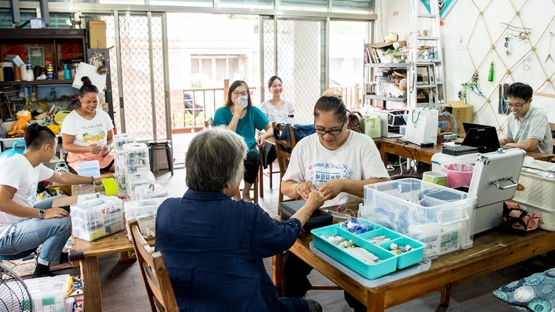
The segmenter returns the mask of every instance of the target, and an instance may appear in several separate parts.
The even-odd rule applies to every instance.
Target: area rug
[[[553,311],[555,307],[555,269],[549,269],[549,270],[539,273],[532,274],[531,276],[515,281],[501,287],[493,292],[494,296],[506,302],[517,310],[522,311],[547,312]]]
[[[69,292],[68,299],[73,302],[72,303],[72,307],[71,311],[74,312],[82,312],[84,311],[83,304],[83,299],[84,297],[82,287],[82,281],[80,275],[76,275],[72,277],[73,279],[70,289],[70,294]]]
[[[2,260],[2,264],[9,268],[21,277],[31,276],[35,269],[36,263],[35,265],[35,260],[36,259],[32,258],[28,260]],[[58,265],[49,267],[51,271],[55,271],[72,268],[73,266],[71,262],[59,264]]]

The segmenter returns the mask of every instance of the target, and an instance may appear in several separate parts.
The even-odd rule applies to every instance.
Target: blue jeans
[[[54,265],[58,264],[62,250],[71,235],[71,220],[68,216],[63,218],[41,219],[35,218],[22,220],[11,225],[5,235],[0,238],[0,254],[5,255],[12,255],[36,248],[42,244],[42,249],[37,262],[44,265]],[[52,207],[52,198],[35,203],[35,208],[42,209],[47,209]]]

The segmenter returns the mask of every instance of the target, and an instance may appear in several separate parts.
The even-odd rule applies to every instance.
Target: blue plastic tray
[[[312,230],[314,246],[337,261],[368,279],[375,279],[394,272],[398,269],[403,269],[422,261],[424,253],[424,244],[381,226],[374,224],[374,230],[357,235],[349,232],[341,228],[339,224],[332,225]],[[321,236],[328,236],[334,234],[340,236],[348,240],[353,240],[354,244],[367,250],[377,256],[381,261],[374,264],[368,264],[358,259],[346,252],[344,248],[335,245]],[[389,249],[391,242],[401,246],[411,245],[411,251],[403,253],[399,255]],[[383,235],[391,240],[378,244],[374,244],[369,241],[369,238],[373,237]],[[365,220],[364,222],[372,223]]]

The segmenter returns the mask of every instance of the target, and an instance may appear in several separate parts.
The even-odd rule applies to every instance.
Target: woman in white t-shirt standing
[[[114,157],[111,146],[113,135],[113,124],[108,114],[101,109],[97,108],[99,102],[98,97],[98,88],[92,84],[90,79],[86,76],[82,78],[83,84],[79,91],[79,96],[80,106],[66,116],[63,122],[61,131],[62,133],[63,147],[69,153],[66,160],[73,170],[77,171],[77,163],[83,161],[98,160],[100,164],[100,168],[102,172],[113,172]]]
[[[284,100],[280,97],[283,91],[282,80],[277,76],[272,76],[268,81],[268,88],[272,96],[272,98],[268,101],[263,102],[260,106],[260,108],[265,115],[273,122],[280,123],[288,123],[288,116],[294,114],[294,108],[292,103]]]

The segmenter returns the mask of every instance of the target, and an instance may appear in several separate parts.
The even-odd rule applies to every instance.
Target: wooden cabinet
[[[66,59],[79,59],[83,60],[86,53],[85,46],[85,40],[86,30],[80,29],[13,29],[0,29],[0,57],[3,61],[5,52],[12,50],[22,50],[28,55],[21,58],[25,63],[29,57],[29,47],[38,47],[42,48],[44,56],[44,62],[49,61],[53,64],[55,79],[58,71],[64,68],[61,60]],[[11,86],[56,85],[72,84],[72,80],[56,80],[36,81],[24,81],[0,82],[0,86]]]

